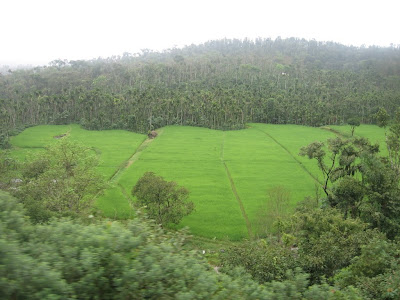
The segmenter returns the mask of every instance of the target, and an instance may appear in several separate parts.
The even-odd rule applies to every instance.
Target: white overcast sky
[[[160,50],[192,44],[198,44],[209,40],[224,38],[292,37],[339,42],[348,45],[371,45],[388,46],[392,43],[396,45],[400,44],[400,28],[399,15],[400,1],[396,0],[267,0],[261,1],[249,0],[241,1],[198,0],[194,1],[164,0],[111,0],[0,0],[0,64],[38,64],[42,65],[59,58],[68,60],[87,59],[117,55],[127,52],[134,53],[146,48],[154,50]]]

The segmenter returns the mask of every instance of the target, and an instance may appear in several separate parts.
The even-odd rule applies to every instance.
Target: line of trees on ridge
[[[242,129],[246,122],[263,122],[277,124],[297,124],[315,126],[346,123],[349,118],[358,118],[363,123],[374,123],[373,115],[383,106],[388,112],[394,112],[400,98],[400,49],[396,47],[383,48],[377,47],[350,47],[331,42],[327,43],[294,38],[278,39],[236,40],[224,39],[162,52],[143,51],[139,54],[125,53],[121,56],[85,61],[54,60],[48,67],[37,67],[33,69],[11,71],[0,75],[0,122],[1,134],[6,137],[21,127],[40,124],[56,124],[79,123],[87,129],[124,129],[141,132],[172,124],[200,126],[216,129]]]

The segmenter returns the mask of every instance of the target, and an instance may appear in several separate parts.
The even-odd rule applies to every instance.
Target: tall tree
[[[355,127],[356,127],[360,126],[360,122],[359,118],[350,118],[347,123],[351,126],[351,136],[354,136]]]

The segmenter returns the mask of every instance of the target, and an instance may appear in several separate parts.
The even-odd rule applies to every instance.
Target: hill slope
[[[0,76],[0,127],[6,135],[19,126],[42,124],[66,124],[79,121],[87,129],[125,129],[141,132],[168,125],[191,125],[219,129],[242,129],[247,122],[261,122],[277,124],[295,124],[316,126],[345,123],[349,117],[358,117],[365,123],[373,122],[373,115],[381,105],[393,114],[399,105],[400,93],[400,49],[395,47],[387,48],[372,47],[366,48],[349,47],[335,43],[327,43],[294,38],[282,39],[270,39],[244,40],[218,40],[199,45],[193,45],[180,49],[171,49],[162,53],[147,51],[137,54],[127,54],[123,56],[89,61],[53,61],[50,67],[16,71],[10,74]]]

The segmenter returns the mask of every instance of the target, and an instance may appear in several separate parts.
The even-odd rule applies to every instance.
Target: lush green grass
[[[42,125],[28,128],[16,136],[11,137],[11,143],[13,147],[12,156],[17,159],[24,160],[31,154],[37,153],[43,150],[45,146],[56,142],[54,136],[58,136],[65,133],[69,131],[71,127],[76,125]]]
[[[10,139],[13,146],[12,155],[16,158],[23,160],[31,153],[42,151],[46,146],[58,141],[53,137],[68,133],[70,139],[84,144],[89,147],[93,148],[94,152],[99,156],[100,164],[98,169],[108,180],[118,169],[136,150],[141,143],[146,139],[145,135],[119,130],[95,131],[82,130],[79,125],[74,124],[72,125],[49,125],[32,127],[27,129],[17,136]],[[102,211],[105,216],[113,218],[127,218],[131,216],[132,212],[129,201],[124,196],[120,188],[116,185],[110,184],[109,189],[105,191],[104,195],[101,195],[97,201],[97,207]]]
[[[250,128],[245,130],[226,132],[224,147],[224,158],[230,170],[238,192],[254,229],[257,223],[257,217],[261,210],[265,210],[268,199],[268,191],[280,185],[291,194],[288,208],[291,211],[297,202],[307,196],[315,195],[316,181],[304,168],[308,169],[315,177],[319,177],[319,171],[314,162],[298,155],[300,148],[316,140],[323,140],[334,135],[320,129],[300,126],[282,125],[250,124]],[[301,167],[300,161],[305,166]]]
[[[96,202],[96,206],[101,212],[105,216],[109,218],[118,219],[126,219],[131,218],[135,215],[132,206],[132,202],[129,197],[126,196],[120,186],[116,184],[112,184],[101,196],[99,196]]]
[[[259,211],[264,207],[267,200],[267,190],[278,185],[284,186],[291,194],[289,209],[293,208],[295,203],[307,196],[315,194],[315,180],[310,176],[293,156],[302,161],[318,176],[318,170],[313,162],[298,156],[299,148],[306,145],[315,140],[324,140],[329,137],[334,137],[332,133],[316,128],[296,126],[289,127],[258,124],[251,124],[251,128],[244,130],[223,132],[200,128],[170,126],[163,129],[163,133],[152,142],[135,163],[120,177],[119,182],[127,191],[131,190],[137,180],[147,171],[152,171],[187,188],[192,192],[190,198],[196,205],[196,212],[184,219],[181,226],[188,225],[193,233],[207,237],[227,238],[234,240],[248,236],[245,219],[233,191],[223,161],[227,166],[238,194],[250,222],[254,228]],[[290,154],[275,140],[268,136],[269,132],[288,144]]]
[[[43,148],[48,144],[56,142],[55,136],[58,136],[66,133],[70,131],[74,128],[80,129],[78,125],[42,125],[28,128],[16,136],[12,137],[11,140],[12,146],[25,149],[28,148]]]
[[[102,162],[99,169],[108,179],[122,166],[120,173],[110,184],[109,188],[97,200],[97,208],[101,210],[105,216],[112,218],[128,218],[132,216],[131,191],[137,180],[147,171],[152,171],[168,180],[173,180],[190,190],[190,200],[196,204],[196,211],[183,219],[178,228],[189,226],[192,233],[198,236],[223,240],[237,240],[249,237],[245,218],[245,214],[255,234],[258,216],[265,208],[268,200],[267,191],[277,186],[283,186],[290,194],[289,212],[293,209],[296,203],[306,196],[314,196],[317,191],[316,178],[322,181],[322,176],[314,161],[298,155],[300,148],[314,141],[322,141],[335,136],[332,132],[318,128],[290,125],[249,124],[249,129],[223,132],[203,128],[170,126],[161,129],[158,137],[150,142],[142,143],[146,136],[124,131],[88,131],[81,129],[78,125],[58,126],[39,126],[30,128],[11,140],[16,148],[12,151],[16,157],[24,157],[27,150],[40,151],[45,145],[55,142],[54,136],[69,133],[71,139],[84,143],[98,153]],[[372,141],[384,142],[383,132],[379,127],[362,125],[355,130],[357,135],[370,137]],[[128,167],[122,165],[138,150]],[[230,173],[238,198],[235,195],[225,165]],[[332,127],[339,131],[350,131],[349,127]],[[245,210],[241,210],[241,202]]]
[[[294,159],[301,163],[313,176],[319,180],[323,180],[321,172],[318,168],[315,161],[299,155],[300,148],[308,145],[313,142],[318,141],[326,142],[327,138],[334,138],[337,136],[333,133],[319,128],[295,125],[282,125],[260,124],[249,124],[253,127],[265,133],[270,136],[275,140],[294,157]]]
[[[13,151],[14,157],[24,159],[29,152],[39,151],[48,145],[58,141],[53,137],[68,133],[70,139],[81,143],[92,148],[99,156],[100,161],[99,170],[107,178],[111,177],[119,166],[131,156],[146,137],[145,135],[119,130],[92,131],[84,130],[79,125],[74,124],[70,125],[44,125],[32,127],[25,130],[17,136],[12,138],[11,142],[14,148]]]
[[[192,233],[213,238],[228,239],[239,239],[247,235],[247,230],[238,204],[231,189],[229,181],[221,159],[221,151],[223,132],[200,128],[170,126],[164,128],[162,133],[152,142],[135,163],[128,168],[121,177],[119,182],[129,193],[137,180],[147,171],[152,171],[168,180],[174,180],[180,185],[185,186],[190,192],[190,200],[196,204],[196,212],[184,218],[179,227],[187,226],[191,228]]]
[[[388,154],[386,145],[385,140],[385,129],[379,127],[375,125],[364,125],[364,124],[357,127],[355,128],[354,135],[356,136],[368,138],[372,143],[376,143],[379,144],[381,154],[386,156]],[[338,132],[346,134],[351,135],[351,129],[350,125],[344,125],[342,126],[328,126],[331,128],[338,131]]]

